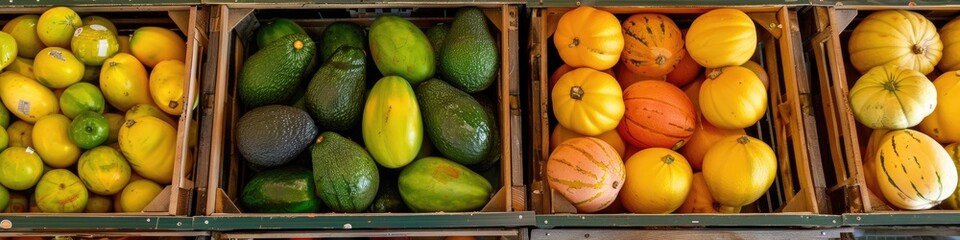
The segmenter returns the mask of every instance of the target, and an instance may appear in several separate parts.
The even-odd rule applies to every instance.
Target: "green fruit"
[[[38,206],[40,210],[46,213],[78,213],[83,211],[87,204],[89,193],[78,177],[68,170],[64,169],[55,169],[45,174],[37,185],[34,195]]]
[[[37,33],[37,26],[40,16],[38,15],[21,15],[7,22],[3,27],[2,31],[11,34],[17,42],[17,53],[19,57],[33,59],[40,51],[46,47],[40,39]]]
[[[416,212],[434,212],[441,211],[448,212],[471,211],[480,209],[488,202],[492,193],[492,185],[480,175],[453,161],[437,157],[427,157],[415,161],[403,169],[398,180],[400,194],[410,209]]]
[[[0,151],[1,151],[5,149],[9,146],[9,138],[6,129],[0,127]]]
[[[282,168],[268,170],[256,174],[244,187],[240,198],[240,202],[246,211],[258,213],[310,213],[317,212],[322,204],[321,200],[314,195],[316,190],[311,171],[297,167],[284,167]]]
[[[8,109],[6,107],[0,106],[0,127],[1,125],[4,129],[5,128],[9,127],[11,123],[10,118],[10,113]],[[0,104],[3,104],[1,100]]]
[[[397,183],[398,177],[398,173],[389,169],[380,169],[381,176],[380,183],[377,194],[373,202],[369,208],[369,212],[378,213],[394,213],[407,212],[409,211],[400,195]]]
[[[130,180],[131,174],[131,168],[129,164],[122,154],[114,148],[107,146],[99,146],[83,153],[80,158],[77,165],[77,170],[79,177],[87,189],[94,193],[104,195],[110,195],[118,193],[122,190]]]
[[[436,65],[438,74],[442,70],[439,66],[440,62],[440,52],[442,49],[445,40],[450,28],[448,24],[440,23],[428,29],[425,33],[427,37],[431,44],[434,55]]]
[[[0,186],[0,209],[6,209],[10,201],[10,194],[8,190],[4,187],[1,184]]]
[[[244,64],[239,75],[238,86],[238,94],[242,104],[251,108],[273,104],[281,104],[286,102],[288,97],[294,93],[299,86],[307,68],[311,61],[315,56],[315,48],[314,43],[306,34],[290,34],[269,44],[249,58]]]
[[[260,27],[257,32],[257,36],[256,36],[258,48],[262,49],[271,43],[288,35],[298,33],[306,35],[305,30],[291,20],[284,18],[277,18]]]
[[[472,93],[481,91],[492,85],[496,78],[500,63],[500,59],[496,42],[488,30],[486,17],[480,9],[475,7],[468,7],[458,10],[449,32],[446,37],[440,56],[440,66],[443,78],[452,85],[468,93]]]
[[[37,153],[32,148],[16,147],[10,147],[0,152],[0,184],[12,190],[25,190],[34,186],[40,179],[43,173],[44,164]]]
[[[491,124],[491,133],[492,145],[487,155],[478,163],[467,166],[472,170],[473,170],[479,173],[488,172],[492,169],[500,170],[499,163],[502,157],[502,142],[500,133],[500,129],[498,126],[497,101],[488,95],[482,94],[475,94],[474,97],[481,105],[484,109]],[[492,184],[494,181],[490,180]]]
[[[79,82],[71,85],[64,90],[60,97],[59,102],[62,111],[64,115],[72,119],[84,111],[91,111],[102,114],[105,110],[105,98],[98,87],[88,82]]]
[[[362,127],[362,135],[366,146],[372,157],[382,166],[389,168],[400,168],[410,163],[418,153],[423,140],[423,122],[417,101],[409,82],[400,77],[394,76],[388,76],[379,80],[370,91],[363,110]]]
[[[411,22],[401,17],[389,15],[381,15],[375,19],[370,28],[369,45],[371,54],[377,67],[384,76],[399,76],[409,81],[412,86],[435,75],[435,63],[431,46],[423,32]]]
[[[320,58],[323,62],[327,62],[330,57],[342,46],[349,46],[366,51],[366,46],[367,40],[366,35],[362,27],[356,23],[348,22],[334,22],[325,28],[320,36],[319,43]]]
[[[115,35],[110,29],[102,25],[97,24],[93,25],[87,25],[77,29],[71,39],[71,50],[75,55],[79,61],[88,66],[101,66],[106,59],[116,54],[119,50],[119,44]]]
[[[378,187],[380,183],[378,170],[376,164],[364,148],[352,141],[341,136],[334,132],[323,132],[311,149],[313,168],[313,174],[317,192],[316,193],[330,209],[336,212],[361,212],[367,209],[376,196]]]
[[[109,136],[109,122],[102,114],[90,111],[85,111],[72,120],[69,126],[68,136],[74,144],[83,149],[91,149],[100,145],[107,141]]]
[[[305,96],[305,106],[317,124],[318,128],[335,131],[344,131],[353,127],[361,120],[365,89],[365,58],[363,50],[349,46],[344,46],[339,49],[316,73],[308,86]]]
[[[2,70],[9,65],[13,63],[17,56],[18,51],[16,41],[13,36],[9,34],[4,32],[0,32],[0,70]]]
[[[288,163],[310,145],[316,138],[318,131],[308,113],[294,107],[279,105],[270,105],[253,109],[242,116],[237,123],[236,132],[236,142],[242,156],[248,161],[259,166],[270,167],[278,166]]]
[[[436,79],[432,79],[424,82],[416,88],[417,98],[423,113],[426,131],[434,146],[437,150],[449,159],[464,165],[476,164],[484,160],[494,144],[493,133],[495,127],[484,108],[471,96],[443,81]]]

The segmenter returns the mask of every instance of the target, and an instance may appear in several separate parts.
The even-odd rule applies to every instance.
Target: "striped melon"
[[[875,156],[879,148],[880,142],[886,134],[890,132],[890,130],[882,129],[875,129],[870,136],[867,145],[861,154],[863,161],[862,160],[863,168],[863,174],[867,188],[876,196],[886,203],[886,200],[880,190],[876,175],[876,169],[877,163]]]
[[[954,191],[954,193],[941,204],[941,208],[948,209],[956,210],[960,210],[960,189],[956,190],[958,191]],[[948,153],[951,157],[955,165],[960,165],[960,143],[954,143],[945,147]]]
[[[957,185],[958,176],[956,167],[947,151],[932,138],[918,131],[904,129],[892,131],[883,137],[880,143],[880,147],[875,157],[878,164],[876,171],[879,187],[884,196],[890,204],[901,209],[916,210],[928,209],[939,204],[953,193]]]
[[[559,145],[551,154],[546,165],[546,174],[550,187],[558,192],[576,207],[579,213],[592,213],[603,209],[610,205],[617,197],[625,179],[624,164],[617,152],[612,146],[600,139],[591,137],[581,137],[568,140]]]

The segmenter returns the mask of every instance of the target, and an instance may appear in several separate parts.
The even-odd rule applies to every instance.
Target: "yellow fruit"
[[[8,66],[3,70],[10,71],[18,73],[22,75],[31,79],[36,79],[36,78],[33,72],[33,67],[34,59],[30,58],[17,57],[13,62],[13,63]]]
[[[4,69],[4,68],[13,63],[17,56],[17,47],[16,40],[9,34],[4,32],[0,32],[0,70]]]
[[[148,180],[137,180],[129,183],[124,189],[119,198],[120,208],[122,212],[141,212],[153,199],[157,197],[162,190],[162,187],[158,184]]]
[[[34,123],[40,118],[47,115],[59,112],[59,104],[58,99],[53,92],[36,81],[14,72],[4,72],[0,74],[0,97],[7,109],[20,119],[30,123]]]
[[[115,35],[119,34],[118,33],[117,29],[113,23],[109,20],[103,17],[97,16],[87,16],[82,19],[82,24],[83,26],[94,25],[94,24],[103,26],[113,33]]]
[[[97,194],[108,195],[115,194],[121,191],[128,182],[131,174],[131,170],[129,164],[119,151],[107,146],[98,146],[83,153],[80,158],[77,167],[78,174],[84,185],[92,192]]]
[[[166,60],[177,60],[184,61],[186,53],[186,43],[178,34],[168,29],[156,27],[142,27],[134,31],[129,40],[131,53],[145,65],[149,67],[154,67],[160,62]]]
[[[168,114],[176,116],[182,115],[185,95],[184,86],[185,72],[184,63],[179,60],[167,60],[159,63],[151,70],[149,83],[150,91],[156,105],[162,110]]]
[[[106,143],[113,143],[117,142],[120,129],[124,121],[124,116],[116,113],[105,113],[104,116],[107,120],[109,124],[109,132],[108,139]]]
[[[17,42],[18,48],[17,50],[18,56],[26,58],[34,58],[38,52],[46,47],[40,40],[37,34],[37,24],[40,16],[36,15],[21,15],[11,20],[3,27],[2,31],[11,34]]]
[[[74,83],[78,82],[83,78],[85,67],[69,50],[58,47],[49,47],[40,51],[34,60],[34,71],[37,81],[46,86],[52,89],[64,88]]]
[[[167,184],[171,183],[175,158],[176,142],[177,131],[163,120],[150,116],[144,116],[133,119],[127,119],[121,128],[119,134],[119,143],[121,150],[135,172],[144,177],[162,184]]]
[[[143,65],[132,55],[123,53],[119,53],[110,58],[105,61],[100,74],[100,87],[108,103],[121,111],[126,111],[136,104],[154,104],[149,92],[148,76],[147,72]]]
[[[81,151],[68,137],[68,131],[71,120],[62,114],[52,114],[42,118],[35,124],[32,136],[34,146],[44,163],[54,168],[66,168],[75,164],[79,158]]]
[[[167,123],[172,127],[177,128],[178,124],[169,116],[157,107],[151,104],[139,104],[130,108],[126,113],[123,120],[135,119],[144,116],[150,116],[155,117]]]
[[[115,34],[106,27],[101,25],[96,24],[94,25],[88,25],[77,29],[71,41],[71,49],[76,56],[83,64],[87,65],[98,66],[102,65],[105,59],[117,53],[119,49],[119,46]]]
[[[118,54],[119,53],[125,53],[129,54],[131,53],[129,43],[130,36],[119,36],[117,37],[119,48]]]
[[[82,26],[81,18],[72,9],[65,7],[54,7],[44,12],[40,17],[37,24],[37,33],[41,41],[45,45],[51,47],[56,47],[69,48],[71,39],[75,30]]]
[[[6,130],[9,138],[9,147],[24,147],[24,148],[33,146],[32,139],[32,133],[33,125],[21,120],[17,120],[9,125]]]

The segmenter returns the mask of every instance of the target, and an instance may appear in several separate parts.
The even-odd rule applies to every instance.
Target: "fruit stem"
[[[661,158],[661,159],[664,163],[669,164],[673,163],[675,159],[674,158],[674,157],[670,155],[666,155]]]
[[[324,140],[324,136],[320,135],[320,137],[319,135],[315,142],[315,144],[319,144],[323,142]]]
[[[912,49],[914,54],[923,54],[925,52],[925,48],[919,45],[914,45]]]
[[[655,58],[655,62],[657,65],[661,65],[665,64],[666,60],[666,57],[662,55],[658,55],[656,59]]]
[[[578,46],[580,41],[579,42],[579,38],[573,38],[573,40],[568,46],[568,48],[574,48]]]
[[[576,100],[581,100],[584,94],[584,93],[583,89],[579,86],[573,86],[572,88],[571,86],[570,94],[571,98],[572,98]]]
[[[136,121],[134,120],[128,120],[125,122],[125,126],[129,128],[130,127],[132,127],[135,123],[136,125]]]
[[[740,144],[746,144],[750,142],[750,140],[748,136],[744,135],[737,139],[737,142]]]
[[[722,73],[722,66],[721,68],[717,68],[713,69],[714,70],[707,74],[707,77],[711,80],[713,80],[719,77]]]
[[[890,92],[896,92],[898,89],[896,81],[892,79],[885,81],[883,85],[884,90],[886,90]]]
[[[739,206],[730,206],[720,205],[719,209],[718,209],[720,213],[738,213],[741,211],[741,207]]]

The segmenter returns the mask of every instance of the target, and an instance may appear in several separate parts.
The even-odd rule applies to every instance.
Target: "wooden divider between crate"
[[[184,72],[188,75],[184,77],[185,94],[184,105],[193,106],[195,97],[199,94],[193,86],[198,86],[201,54],[206,43],[207,22],[208,18],[206,10],[201,10],[196,6],[77,6],[79,7],[69,7],[79,14],[111,12],[166,12],[170,19],[186,37],[186,51],[184,62]],[[193,181],[187,177],[188,168],[192,169],[196,159],[192,149],[187,145],[189,141],[190,124],[193,114],[192,108],[184,107],[184,111],[179,118],[176,145],[173,177],[171,185],[166,185],[158,195],[139,213],[124,213],[124,214],[147,215],[184,215],[188,214],[192,197]],[[19,7],[17,8],[0,8],[0,14],[40,14],[51,7]],[[141,23],[138,21],[130,20],[134,23]],[[102,214],[85,214],[89,215],[104,215]]]
[[[816,129],[816,121],[811,110],[809,82],[804,72],[805,66],[801,52],[799,29],[795,24],[797,18],[796,13],[785,7],[745,7],[740,9],[745,11],[754,21],[767,30],[770,40],[765,42],[761,49],[766,59],[766,66],[770,80],[770,98],[773,120],[776,125],[786,127],[777,129],[775,149],[778,154],[778,166],[782,186],[786,189],[787,204],[779,211],[790,212],[802,212],[829,213],[829,201],[825,195],[825,184],[822,167],[818,161],[811,161],[811,155],[819,155],[819,148],[815,132],[812,136],[804,129]],[[533,144],[533,176],[531,202],[538,213],[576,213],[575,209],[567,200],[551,189],[545,180],[545,163],[549,154],[549,127],[547,81],[549,72],[546,58],[548,37],[556,31],[557,23],[562,14],[572,8],[547,8],[534,10],[531,23],[531,75],[532,84],[531,98],[533,109],[531,115],[534,135],[531,140]],[[675,13],[703,13],[710,9],[704,8],[664,8],[610,7],[602,9],[615,14],[628,14],[640,12]],[[801,190],[793,190],[791,160],[796,163]],[[780,71],[783,71],[783,83],[786,89],[786,96],[780,96]],[[778,68],[776,63],[781,61],[784,68]],[[787,141],[793,142],[793,148],[788,147]],[[778,49],[783,57],[777,58]]]
[[[334,6],[327,4],[314,5],[252,4],[243,4],[236,7],[225,5],[219,5],[213,14],[212,33],[216,35],[218,49],[227,49],[232,47],[232,51],[216,50],[216,72],[207,74],[215,77],[216,85],[212,86],[215,97],[212,105],[212,127],[208,168],[209,174],[204,182],[203,189],[204,193],[199,201],[198,211],[206,215],[242,212],[232,200],[237,194],[240,165],[242,164],[238,156],[231,156],[230,169],[224,172],[222,164],[225,152],[236,153],[233,145],[224,147],[224,138],[234,140],[233,121],[227,124],[227,119],[239,119],[239,111],[235,102],[236,91],[230,92],[228,85],[231,80],[229,70],[232,63],[233,77],[238,75],[245,57],[243,43],[234,34],[252,33],[258,24],[253,14],[259,9],[314,8],[320,9],[343,8],[365,8],[413,7],[418,5],[396,4],[363,5],[349,4]],[[481,211],[497,212],[508,211],[522,211],[526,209],[526,193],[522,177],[520,113],[517,99],[519,67],[517,63],[517,53],[508,49],[518,49],[518,7],[514,5],[497,5],[496,8],[483,7],[484,13],[500,31],[501,64],[500,75],[498,79],[499,125],[501,133],[502,149],[501,171],[503,187],[497,191],[485,207]],[[225,187],[221,186],[222,174],[228,174]],[[460,4],[442,7],[460,7],[469,5]],[[373,19],[357,20],[368,23]],[[233,58],[234,62],[226,61]]]

